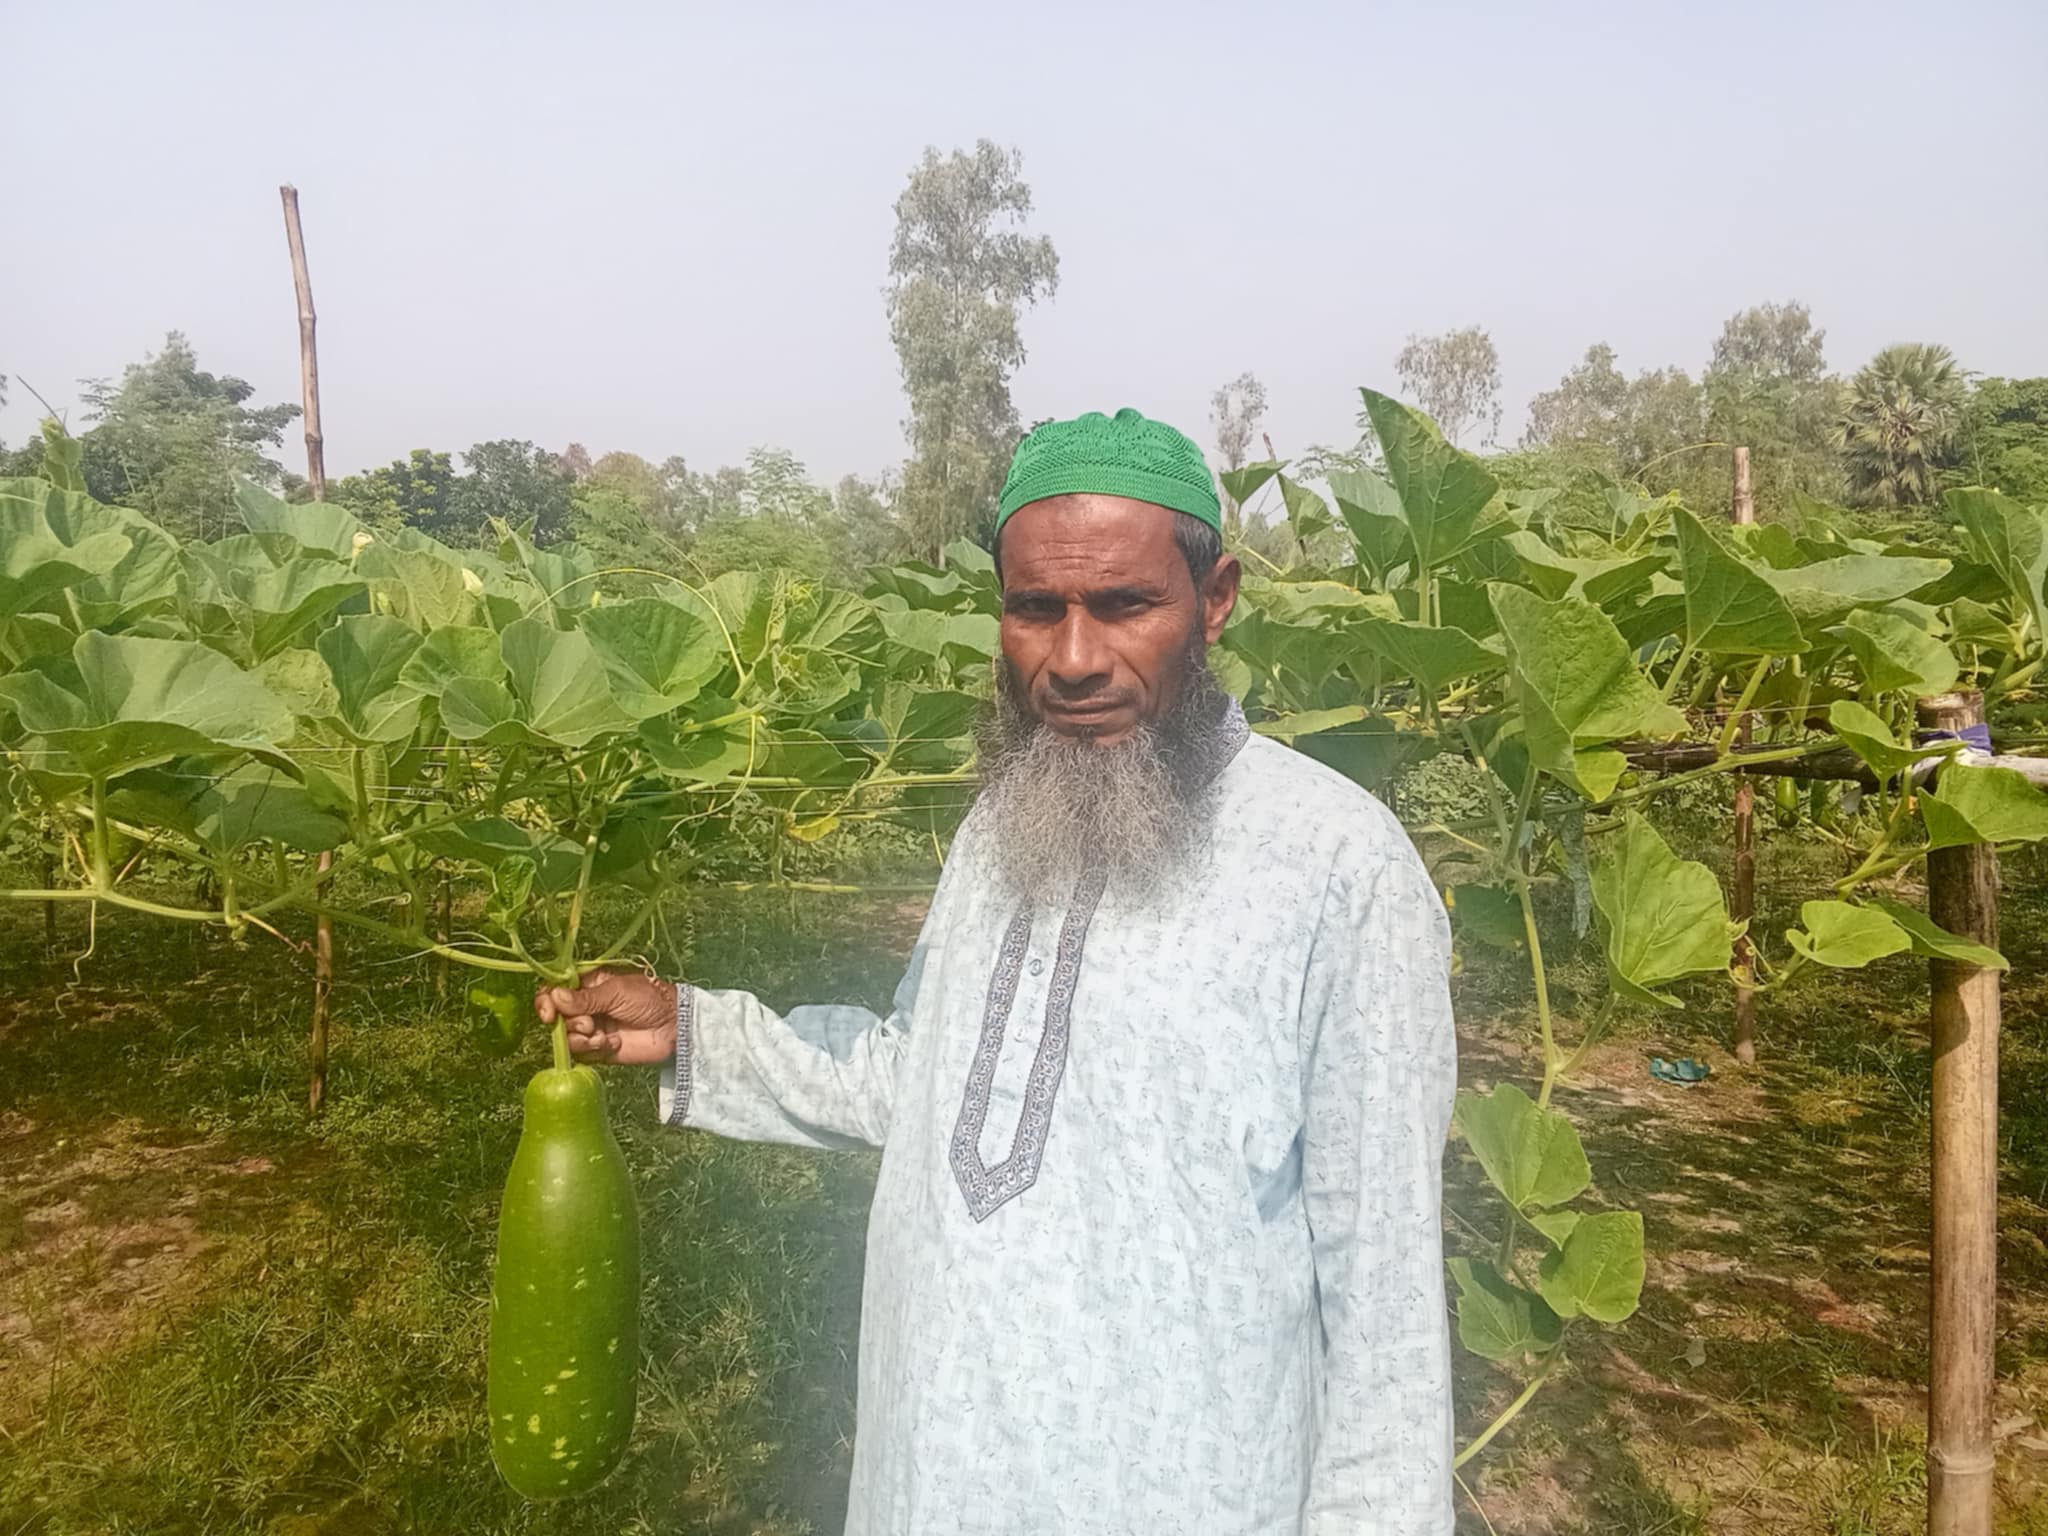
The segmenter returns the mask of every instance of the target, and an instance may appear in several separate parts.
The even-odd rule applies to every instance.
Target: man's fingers
[[[544,988],[536,995],[536,1013],[544,1023],[553,1023],[556,1018],[604,1013],[616,994],[618,977],[609,971],[590,971],[580,976],[578,988],[556,986]]]
[[[600,1026],[593,1017],[583,1016],[565,1021],[565,1036],[571,1054],[579,1059],[607,1062],[617,1059],[621,1038],[617,1030]]]

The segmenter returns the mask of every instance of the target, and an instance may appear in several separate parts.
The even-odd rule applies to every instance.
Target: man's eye
[[[1008,612],[1017,617],[1037,621],[1056,619],[1062,611],[1062,605],[1050,600],[1041,598],[1023,598],[1012,601],[1008,606]]]

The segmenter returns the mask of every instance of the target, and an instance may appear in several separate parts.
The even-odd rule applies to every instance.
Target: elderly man
[[[1219,504],[1200,451],[1181,433],[1129,410],[1043,425],[1020,445],[1000,501],[996,551],[1003,596],[998,687],[978,742],[982,790],[953,847],[891,1013],[809,1006],[779,1016],[749,994],[608,972],[538,998],[583,1061],[662,1064],[665,1120],[737,1138],[883,1150],[869,1227],[850,1536],[1416,1536],[1451,1531],[1450,1399],[1438,1184],[1455,1072],[1445,913],[1418,857],[1384,806],[1327,768],[1255,734],[1205,666],[1239,593],[1239,562],[1221,552]]]

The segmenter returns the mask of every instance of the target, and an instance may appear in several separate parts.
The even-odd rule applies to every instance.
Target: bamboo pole
[[[325,500],[324,445],[321,422],[316,343],[317,321],[304,247],[296,188],[288,183],[280,188],[297,302],[300,343],[304,431],[307,456],[307,477],[313,501]]]
[[[1743,926],[1743,933],[1736,941],[1733,960],[1738,980],[1735,1003],[1734,1054],[1740,1063],[1753,1066],[1756,1056],[1754,1037],[1756,998],[1753,988],[1744,984],[1754,978],[1753,946],[1748,930],[1755,913],[1754,780],[1747,774],[1737,774],[1734,805],[1732,918]],[[1755,523],[1748,447],[1738,446],[1733,449],[1733,521],[1737,526]],[[1738,724],[1735,739],[1737,748],[1750,746],[1752,735],[1752,717],[1746,713]]]
[[[304,247],[296,188],[286,183],[280,190],[297,301],[308,483],[313,501],[325,500],[324,443],[321,427],[316,341],[317,319]],[[324,1102],[329,1051],[330,998],[333,978],[333,931],[331,919],[323,913],[316,920],[315,949],[315,989],[310,1044],[309,1113],[319,1115]],[[322,851],[317,866],[323,873],[333,867],[332,851]],[[316,889],[324,908],[328,884],[324,878]]]
[[[1938,959],[1930,962],[1932,993],[1932,1202],[1930,1356],[1928,1412],[1929,1536],[1992,1536],[1994,1499],[1993,1396],[1995,1369],[1999,979],[1997,971]],[[1995,948],[1998,944],[1997,859],[1993,845],[1937,849],[1928,856],[1929,917],[1948,931]],[[1955,732],[1984,722],[1982,694],[1962,691],[1925,700],[1917,708],[1922,729]]]

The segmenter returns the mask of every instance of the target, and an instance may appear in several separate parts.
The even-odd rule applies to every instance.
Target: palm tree
[[[1932,344],[1899,344],[1883,350],[1853,378],[1844,412],[1836,427],[1835,442],[1842,453],[1851,501],[1864,506],[1923,505],[1934,500],[1936,473],[1951,446],[1963,407],[1964,379],[1948,348]]]

